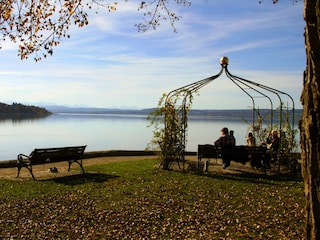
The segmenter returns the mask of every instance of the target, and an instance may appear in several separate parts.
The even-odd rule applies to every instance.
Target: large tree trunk
[[[306,57],[307,65],[304,76],[303,89],[301,100],[303,107],[303,114],[300,128],[302,163],[302,172],[305,185],[306,207],[306,239],[319,240],[320,238],[320,174],[319,170],[320,164],[319,160],[320,148],[320,31],[319,25],[320,23],[320,0],[304,0],[305,5],[304,14],[306,24],[305,33],[305,37]]]

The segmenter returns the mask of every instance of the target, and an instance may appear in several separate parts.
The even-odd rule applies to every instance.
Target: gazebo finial
[[[229,61],[228,57],[224,56],[225,57],[221,57],[220,62],[220,64],[223,66],[221,67],[226,67],[227,66]]]

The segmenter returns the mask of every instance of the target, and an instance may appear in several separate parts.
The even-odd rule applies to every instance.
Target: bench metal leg
[[[80,167],[83,174],[85,172],[82,164],[82,158],[79,163],[79,160],[69,160],[68,163],[68,171],[70,171],[71,165],[73,162],[78,163],[78,164]]]
[[[204,172],[209,172],[208,167],[209,169],[209,159],[205,161],[204,168]]]
[[[27,165],[23,166],[20,164],[19,163],[17,167],[18,167],[17,179],[19,177],[20,173],[20,172],[22,168],[23,167],[27,168],[31,175],[34,181],[36,181],[36,180],[33,174],[32,170],[32,166],[25,166]]]
[[[20,171],[22,167],[19,165],[17,166],[18,170],[16,178],[17,177],[18,178],[20,174]]]

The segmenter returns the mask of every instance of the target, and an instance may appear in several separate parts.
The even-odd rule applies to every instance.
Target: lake
[[[121,150],[144,150],[153,137],[153,129],[147,127],[150,122],[146,119],[147,115],[129,114],[73,114],[66,113],[62,114],[53,114],[46,118],[22,120],[16,120],[8,119],[0,121],[0,160],[10,160],[15,159],[20,152],[29,155],[34,148],[59,147],[79,145],[87,145],[86,152],[92,151]],[[188,124],[187,151],[196,151],[199,144],[213,143],[220,135],[221,128],[226,126],[230,129],[235,131],[235,136],[237,141],[237,145],[244,145],[248,130],[248,124],[240,119],[204,119],[198,118],[190,118]]]

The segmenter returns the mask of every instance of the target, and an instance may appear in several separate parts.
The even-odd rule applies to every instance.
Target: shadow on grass
[[[256,183],[275,184],[275,182],[302,182],[303,180],[302,175],[301,177],[301,172],[297,170],[295,173],[289,171],[285,169],[283,169],[278,172],[274,169],[266,170],[261,170],[253,169],[249,167],[241,166],[236,165],[230,168],[231,171],[223,170],[221,164],[215,163],[217,164],[211,164],[209,168],[209,172],[198,171],[197,163],[192,162],[188,162],[188,166],[189,166],[187,170],[183,170],[176,166],[174,171],[177,171],[187,173],[192,173],[197,175],[219,180],[243,181],[244,182]],[[204,168],[202,166],[200,169]]]
[[[240,181],[254,183],[275,184],[275,182],[302,182],[303,180],[301,174],[283,173],[274,173],[270,174],[260,173],[254,173],[245,171],[237,170],[236,173],[211,173],[199,174],[207,177],[222,180],[227,180]]]
[[[50,181],[55,182],[60,184],[71,185],[77,185],[84,184],[90,182],[100,183],[108,181],[110,179],[118,178],[120,176],[111,175],[100,173],[85,173],[81,174],[75,174],[70,176],[66,176],[60,177],[44,180],[39,180],[42,181]]]

